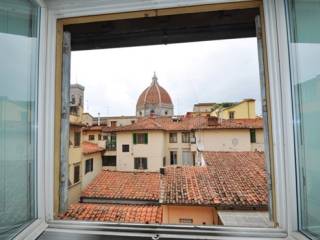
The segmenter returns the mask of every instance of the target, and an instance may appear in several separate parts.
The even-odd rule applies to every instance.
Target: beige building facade
[[[237,123],[239,127],[233,126],[234,121],[223,125],[212,126],[191,130],[170,130],[170,125],[167,130],[161,124],[162,118],[150,118],[145,120],[139,125],[140,122],[124,127],[120,127],[112,129],[108,128],[103,128],[104,134],[112,135],[115,148],[108,149],[107,146],[104,156],[109,159],[113,158],[113,164],[104,167],[115,170],[124,171],[133,171],[137,170],[152,171],[159,171],[160,168],[171,165],[178,165],[199,166],[203,164],[202,155],[202,151],[226,151],[230,152],[249,151],[264,151],[264,143],[262,123],[261,119],[254,120],[254,123],[258,122],[260,124],[252,124],[246,120],[239,120]],[[148,127],[152,123],[159,129],[149,129]],[[177,126],[185,124],[182,119],[182,122],[175,124]],[[142,138],[142,142],[141,140],[135,142],[135,137]],[[171,123],[171,119],[166,119],[166,124]],[[155,119],[160,122],[154,123]],[[108,147],[108,139],[106,144]],[[224,120],[228,122],[231,120]]]

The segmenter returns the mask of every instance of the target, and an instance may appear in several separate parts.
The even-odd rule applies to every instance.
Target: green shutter
[[[133,133],[133,144],[136,144],[136,133]]]
[[[148,133],[145,133],[145,144],[148,144]]]

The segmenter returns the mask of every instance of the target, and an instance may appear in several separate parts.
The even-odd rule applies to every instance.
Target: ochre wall
[[[242,102],[232,107],[224,109],[219,113],[219,117],[220,117],[224,119],[229,119],[229,112],[234,112],[234,118],[237,119],[245,119],[249,118],[253,119],[256,118],[255,103],[255,101],[242,101]],[[211,113],[211,116],[218,116],[219,109],[218,109]]]
[[[187,219],[192,219],[193,221],[192,225],[210,225],[217,224],[218,219],[217,214],[215,208],[211,207],[191,206],[179,206],[167,205],[163,205],[163,223],[166,224],[181,224],[179,220],[180,219],[182,218]]]

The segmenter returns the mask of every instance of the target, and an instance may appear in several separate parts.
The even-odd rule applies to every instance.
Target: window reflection
[[[11,238],[32,220],[36,218],[36,194],[35,181],[36,153],[35,149],[36,103],[37,71],[37,53],[38,7],[27,1],[1,1],[0,6],[0,77],[0,217],[0,239],[7,239]]]
[[[300,228],[308,234],[320,237],[320,194],[319,190],[320,178],[320,161],[319,163],[320,150],[319,146],[320,140],[320,126],[318,122],[320,115],[320,70],[319,66],[320,44],[320,32],[317,30],[320,23],[320,1],[308,1],[294,0],[288,2],[289,23],[291,32],[290,39],[291,68],[292,80],[292,88],[294,100],[294,110],[296,146],[298,169],[299,190],[298,188],[299,198]]]

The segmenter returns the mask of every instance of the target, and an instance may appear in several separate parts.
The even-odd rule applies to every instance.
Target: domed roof
[[[166,90],[158,84],[157,78],[155,72],[153,77],[151,85],[143,91],[141,95],[139,96],[137,104],[137,107],[146,105],[147,104],[165,104],[172,105],[171,97],[170,96]]]

